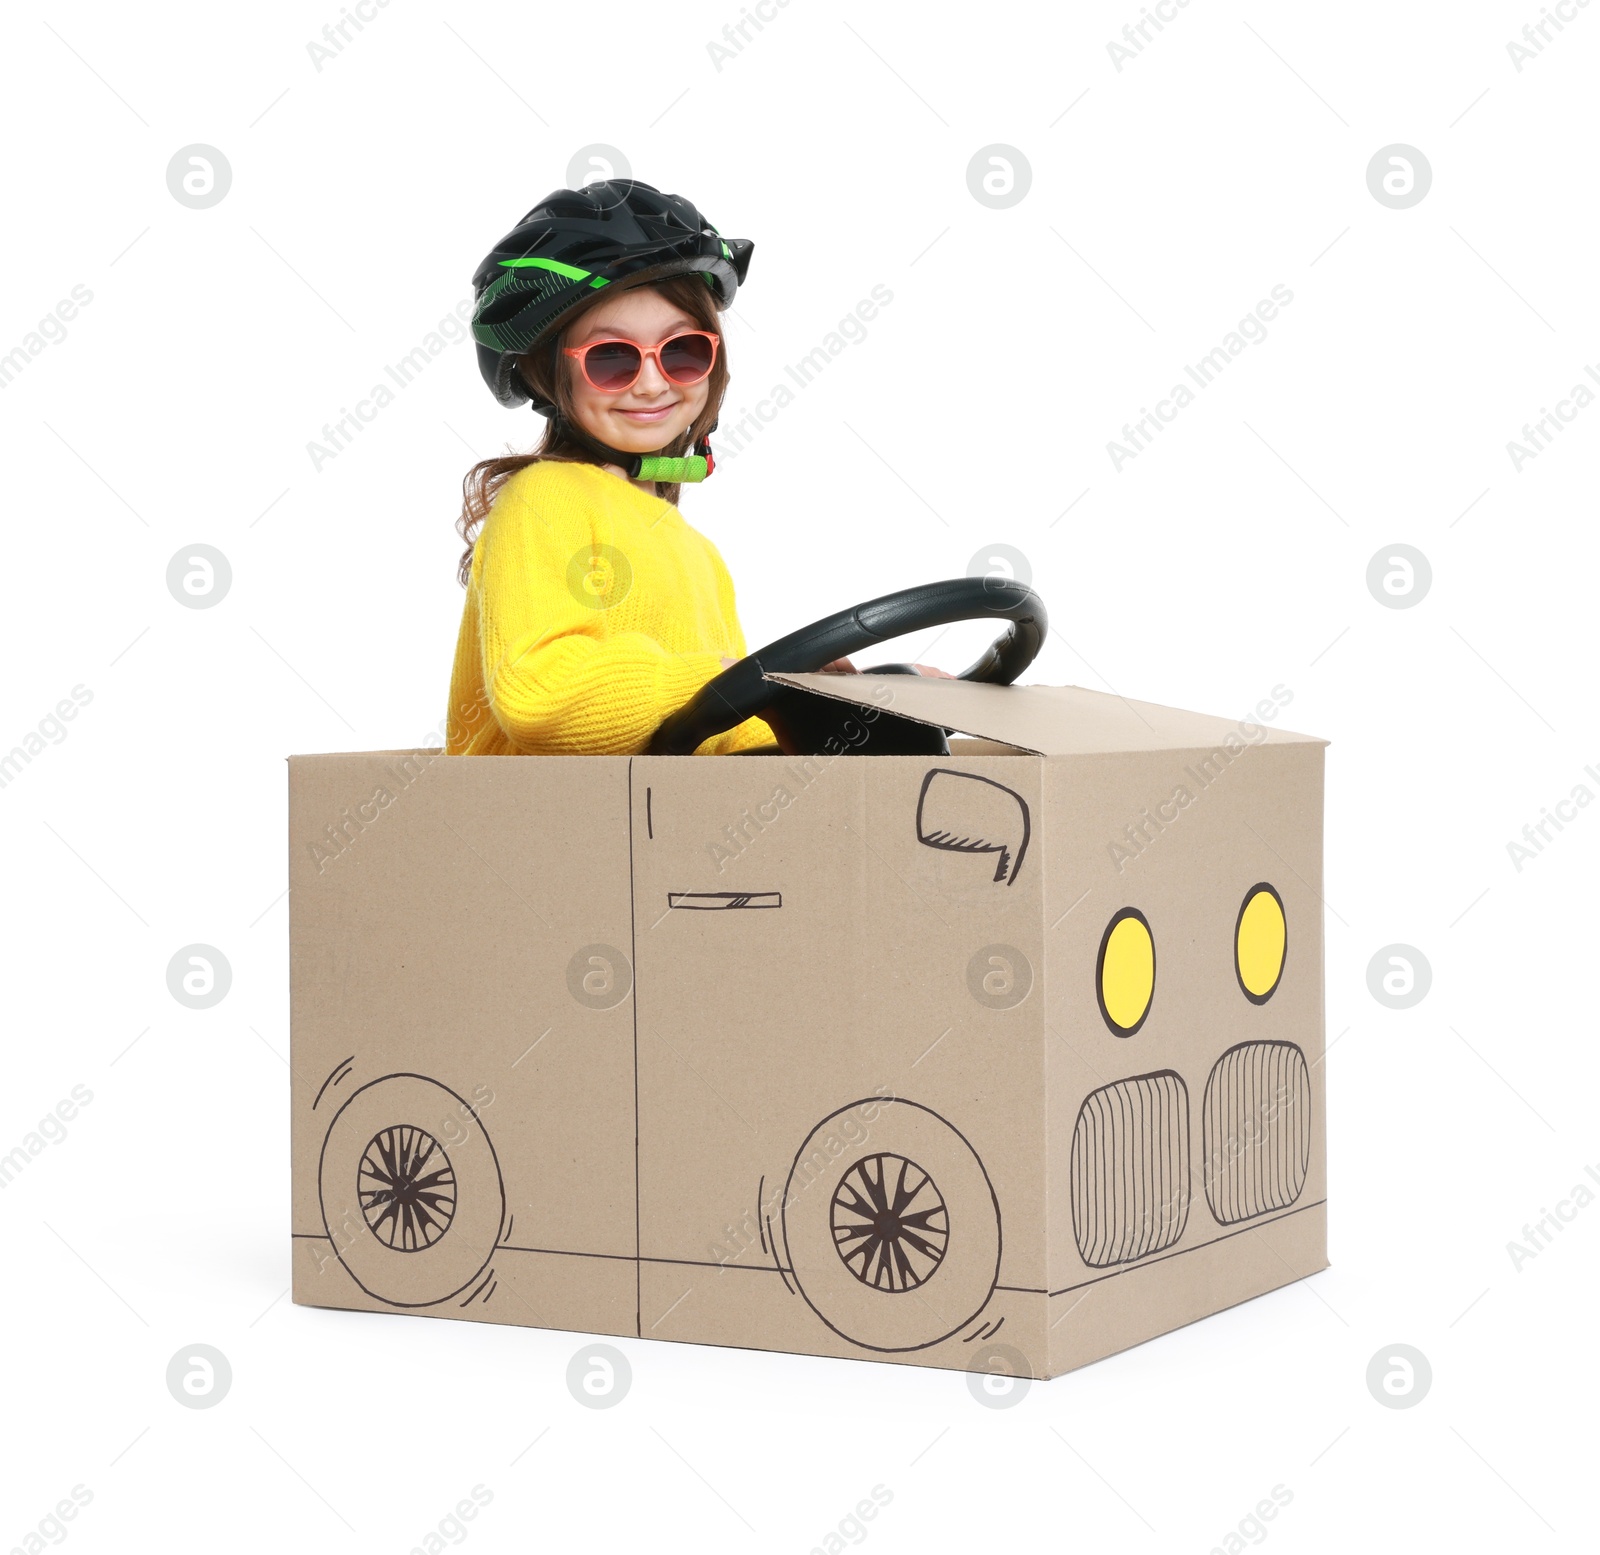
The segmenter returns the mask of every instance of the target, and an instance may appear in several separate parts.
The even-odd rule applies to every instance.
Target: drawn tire
[[[395,1074],[372,1081],[348,1097],[329,1125],[318,1170],[323,1223],[338,1258],[361,1289],[376,1299],[398,1307],[427,1307],[465,1291],[487,1266],[499,1239],[504,1212],[504,1189],[497,1158],[473,1106],[444,1085],[416,1074]]]
[[[789,1269],[804,1299],[831,1330],[861,1348],[890,1352],[927,1348],[955,1335],[985,1308],[998,1278],[1001,1238],[999,1206],[982,1163],[964,1136],[932,1110],[912,1102],[867,1097],[824,1118],[799,1149],[786,1186],[782,1224]]]

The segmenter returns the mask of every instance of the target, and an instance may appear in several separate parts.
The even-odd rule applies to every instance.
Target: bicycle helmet
[[[529,400],[538,414],[559,416],[558,408],[533,392],[516,369],[516,358],[557,335],[566,320],[591,300],[594,289],[625,279],[641,283],[684,274],[702,274],[722,309],[731,304],[746,274],[754,242],[746,239],[725,240],[690,201],[634,179],[614,179],[552,192],[521,219],[482,260],[473,277],[475,305],[471,326],[481,373],[499,403],[510,408]],[[566,430],[638,479],[703,480],[713,468],[708,441],[702,437],[694,457],[674,460],[613,450],[570,424]]]

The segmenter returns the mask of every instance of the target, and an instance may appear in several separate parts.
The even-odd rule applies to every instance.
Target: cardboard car
[[[302,1303],[836,1356],[1055,1375],[1326,1267],[1321,740],[1273,726],[1283,696],[1235,722],[1074,687],[791,670],[755,654],[731,682],[829,733],[810,749],[714,758],[693,755],[453,758],[430,748],[289,758],[294,1301]],[[873,754],[876,730],[921,750]]]

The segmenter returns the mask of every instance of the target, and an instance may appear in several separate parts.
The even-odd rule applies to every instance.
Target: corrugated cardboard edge
[[[1095,751],[1050,750],[994,727],[979,710],[962,711],[955,707],[938,709],[937,716],[929,703],[944,694],[935,688],[949,688],[952,683],[942,678],[894,675],[767,672],[765,679],[863,707],[874,707],[910,721],[998,742],[1029,754],[1048,756],[1099,754]],[[1189,720],[1212,720],[1219,726],[1218,741],[1230,728],[1236,732],[1250,722],[1249,718],[1231,721],[1220,715],[1202,714],[1165,704],[1136,701],[1114,694],[1074,685],[1048,686],[1032,685],[982,688],[1002,695],[1036,690],[1073,692],[1087,698],[1115,702],[1142,718],[1142,711]],[[1247,743],[1302,743],[1328,745],[1328,739],[1260,723],[1261,738]],[[1175,738],[1158,742],[1162,749],[1206,749],[1208,742],[1197,738]],[[922,713],[907,705],[909,699],[925,706]],[[977,683],[959,682],[963,687],[976,688]],[[1135,743],[1123,748],[1141,748]]]

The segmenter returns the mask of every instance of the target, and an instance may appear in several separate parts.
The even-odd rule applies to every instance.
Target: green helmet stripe
[[[592,274],[588,271],[553,259],[538,257],[519,257],[500,261],[501,265],[507,268],[535,267],[549,270],[575,281],[586,279]]]

